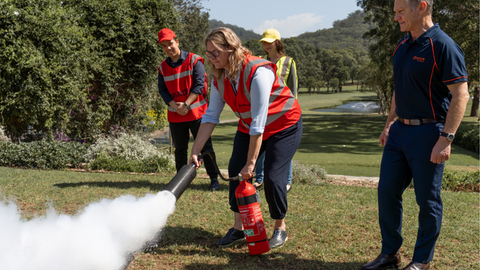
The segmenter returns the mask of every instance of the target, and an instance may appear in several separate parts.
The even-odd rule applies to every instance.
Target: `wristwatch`
[[[186,102],[184,102],[184,106],[188,109],[189,109],[189,104]]]
[[[446,137],[446,139],[450,142],[452,142],[454,140],[455,136],[453,133],[448,133],[442,132],[441,131],[440,136]]]

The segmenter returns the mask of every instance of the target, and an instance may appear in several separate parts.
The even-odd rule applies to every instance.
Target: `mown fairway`
[[[314,186],[296,183],[289,195],[289,211],[286,219],[289,239],[284,247],[259,256],[249,256],[246,244],[222,249],[214,245],[233,224],[233,215],[228,206],[228,183],[222,182],[219,192],[207,192],[209,184],[205,174],[201,174],[188,188],[177,203],[175,212],[169,218],[157,247],[147,252],[138,252],[128,269],[337,269],[358,269],[365,263],[378,255],[381,243],[377,214],[377,190],[373,188],[327,184]],[[14,201],[26,220],[45,215],[49,203],[61,214],[76,215],[88,205],[104,198],[114,198],[128,194],[139,197],[161,191],[174,175],[141,175],[137,174],[28,170],[0,167],[0,189],[5,201]],[[347,92],[332,95],[300,95],[299,99],[304,113],[304,137],[295,159],[303,163],[322,165],[331,174],[377,176],[382,149],[377,140],[386,117],[377,115],[343,115],[312,112],[308,109],[339,103],[338,99],[372,99],[372,93]],[[479,240],[480,215],[478,193],[443,192],[444,216],[442,232],[438,241],[432,269],[477,269],[480,256]],[[413,189],[404,193],[404,215],[403,230],[405,241],[400,251],[405,265],[410,261],[415,243],[418,210]],[[235,121],[217,126],[213,139],[220,167],[225,170],[231,151],[231,146],[236,127]],[[478,156],[454,146],[453,155],[447,166],[463,171],[473,168],[478,170]],[[268,235],[272,234],[273,226],[263,192],[261,192],[262,208]]]

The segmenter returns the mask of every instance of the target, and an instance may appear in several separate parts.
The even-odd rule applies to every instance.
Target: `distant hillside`
[[[210,19],[212,20],[209,20],[210,26],[210,30],[212,30],[219,27],[226,27],[232,29],[239,38],[244,42],[245,42],[251,39],[255,39],[259,40],[262,36],[256,33],[251,30],[245,30],[244,28],[236,26],[237,25],[227,24],[222,22],[214,19]]]
[[[305,41],[318,47],[327,49],[336,46],[343,48],[352,47],[368,51],[368,41],[363,39],[362,36],[367,30],[373,27],[372,25],[364,23],[365,13],[359,10],[349,14],[349,15],[346,19],[333,22],[333,28],[318,30],[314,32],[307,32],[298,36],[297,39]]]

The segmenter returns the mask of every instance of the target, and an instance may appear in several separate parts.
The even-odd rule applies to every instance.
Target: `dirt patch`
[[[326,181],[331,184],[337,185],[348,186],[356,186],[373,188],[377,188],[378,186],[379,177],[370,177],[356,176],[334,175],[327,175],[328,179]],[[204,171],[200,173],[196,176],[199,178],[209,179],[209,175],[203,172],[206,171],[203,168],[199,169]],[[228,176],[227,170],[221,170],[224,177]]]
[[[358,186],[363,187],[376,188],[378,187],[379,177],[370,177],[356,176],[334,175],[327,175],[328,179],[327,182],[328,182],[335,185],[352,186]]]

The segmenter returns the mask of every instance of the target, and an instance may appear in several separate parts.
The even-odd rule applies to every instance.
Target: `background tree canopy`
[[[154,110],[162,114],[165,108],[157,94],[157,67],[165,57],[158,45],[157,32],[167,26],[184,38],[182,44],[189,49],[201,49],[198,42],[208,30],[208,14],[201,12],[197,1],[131,0],[99,1],[67,0],[62,2],[50,0],[5,0],[0,3],[0,62],[0,113],[2,124],[13,139],[17,140],[29,130],[51,137],[60,134],[83,140],[92,140],[94,135],[107,132],[111,129],[120,126],[132,129],[140,125],[147,111]]]
[[[158,43],[157,32],[165,27],[172,28],[179,37],[182,49],[204,55],[204,37],[212,27],[226,26],[233,29],[255,55],[265,55],[262,45],[258,41],[262,36],[249,30],[210,19],[208,13],[204,11],[200,0],[117,0],[108,2],[97,0],[66,0],[62,1],[44,0],[5,0],[0,3],[0,119],[10,137],[16,142],[27,135],[54,136],[85,141],[92,141],[94,136],[121,127],[136,129],[143,125],[147,116],[159,121],[165,121],[165,105],[157,93],[157,67],[165,57]],[[387,112],[393,92],[392,53],[397,43],[403,36],[393,18],[393,0],[358,0],[357,4],[365,10],[351,13],[345,20],[336,21],[331,29],[324,29],[290,38],[283,39],[287,55],[293,57],[297,65],[300,86],[314,92],[325,86],[329,92],[341,91],[341,85],[347,82],[362,81],[368,89],[376,91]],[[435,0],[433,19],[464,49],[471,89],[476,91],[472,113],[478,113],[479,65],[479,1]]]
[[[366,83],[376,91],[383,101],[384,109],[388,111],[394,87],[392,66],[393,64],[393,52],[400,39],[408,33],[402,33],[394,19],[395,14],[393,10],[394,1],[386,0],[357,0],[358,5],[362,7],[367,14],[366,20],[374,24],[375,27],[367,31],[364,36],[372,40],[369,51],[371,62],[361,73],[367,76]],[[475,96],[471,114],[473,116],[478,116],[479,61],[479,5],[478,1],[470,0],[459,1],[451,0],[435,0],[434,2],[432,18],[434,22],[438,22],[440,26],[464,51],[469,81],[470,90]]]
[[[309,93],[315,92],[322,87],[327,87],[327,93],[332,87],[332,91],[341,91],[341,85],[348,81],[352,82],[360,78],[359,70],[368,62],[367,52],[369,43],[363,36],[366,30],[370,29],[374,26],[364,21],[366,15],[362,11],[357,11],[352,13],[344,20],[335,21],[333,28],[320,30],[312,33],[305,33],[295,37],[281,39],[285,47],[286,54],[295,60],[297,67],[297,74],[299,78],[299,86],[307,88]],[[253,38],[247,41],[243,40],[245,46],[251,50],[254,55],[263,56],[266,54],[258,38]]]

